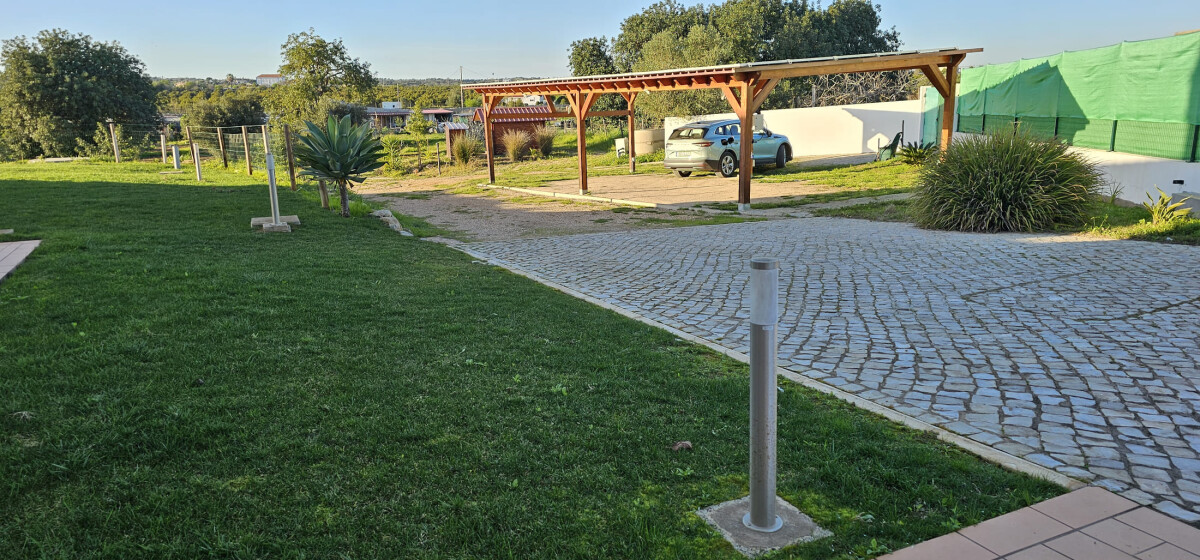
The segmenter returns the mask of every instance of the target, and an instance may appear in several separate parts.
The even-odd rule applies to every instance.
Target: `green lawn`
[[[0,164],[0,225],[44,243],[0,288],[0,558],[314,557],[329,558],[741,558],[692,512],[747,493],[746,366],[441,246],[397,235],[375,219],[335,217],[294,192],[280,192],[281,209],[305,221],[291,234],[252,233],[247,220],[267,213],[267,192],[259,180],[213,169],[200,187],[187,174],[159,176],[160,164]],[[837,536],[783,551],[777,558],[867,558],[1060,494],[1062,489],[985,463],[927,435],[913,432],[787,382],[780,398],[779,492]],[[693,451],[670,451],[677,440],[691,440]]]
[[[1119,206],[1105,201],[1098,201],[1093,205],[1087,223],[1076,226],[1062,226],[1056,231],[1064,233],[1077,233],[1116,239],[1142,240],[1192,245],[1200,245],[1200,219],[1192,218],[1176,221],[1170,224],[1151,224],[1149,211],[1142,207]],[[912,222],[914,219],[909,201],[893,201],[889,202],[877,202],[832,209],[817,209],[813,215],[864,219],[880,221]]]
[[[805,195],[751,203],[751,209],[788,208],[858,198],[881,196],[910,192],[915,185],[919,167],[905,164],[895,159],[890,161],[851,165],[817,166],[810,167],[788,166],[782,169],[773,168],[755,172],[754,182],[777,183],[800,181],[810,184],[832,187],[838,189],[833,192]],[[735,203],[715,203],[703,205],[709,208],[732,211],[738,209]]]

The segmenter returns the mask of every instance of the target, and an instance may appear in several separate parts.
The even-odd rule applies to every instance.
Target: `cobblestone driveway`
[[[738,351],[748,352],[748,327],[741,297],[748,275],[746,260],[754,254],[782,258],[780,365],[1065,474],[1094,483],[1185,520],[1200,519],[1200,248],[1047,236],[965,234],[923,231],[907,225],[824,218],[805,219],[470,244],[471,250]]]

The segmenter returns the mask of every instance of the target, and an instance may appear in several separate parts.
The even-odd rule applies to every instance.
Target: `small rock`
[[[193,382],[193,386],[203,386],[205,383],[203,379],[198,378]]]
[[[690,441],[677,441],[672,445],[672,450],[676,452],[683,450],[692,450],[693,447]]]
[[[406,230],[401,229],[399,232],[402,236],[412,237],[415,235],[414,234]]]

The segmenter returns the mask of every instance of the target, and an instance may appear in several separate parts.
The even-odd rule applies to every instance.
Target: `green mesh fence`
[[[1045,137],[1054,134],[1071,145],[1191,161],[1196,159],[1196,137],[1200,129],[1200,32],[1178,36],[1119,44],[1112,46],[962,70],[957,107],[961,132],[995,131],[1017,119],[1024,129]]]
[[[1115,151],[1173,159],[1190,160],[1193,153],[1194,127],[1186,124],[1133,121],[1118,121],[1115,139]]]
[[[1056,119],[1049,117],[1020,117],[1018,125],[1018,129],[1022,131],[1036,136],[1048,138],[1054,137],[1056,133]]]
[[[1015,121],[1014,117],[1006,115],[984,115],[983,128],[984,132],[989,133],[1004,131],[1009,131],[1013,130]]]
[[[968,133],[980,133],[984,132],[984,116],[975,116],[959,115],[958,120],[958,131]]]

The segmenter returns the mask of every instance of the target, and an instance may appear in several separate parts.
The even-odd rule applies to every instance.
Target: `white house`
[[[256,77],[257,86],[272,86],[284,82],[285,78],[280,74],[261,74]]]

